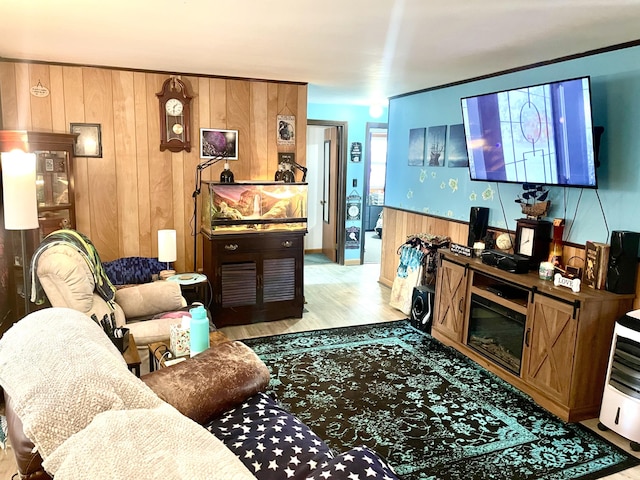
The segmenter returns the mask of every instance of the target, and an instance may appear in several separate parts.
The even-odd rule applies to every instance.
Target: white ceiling
[[[310,103],[330,103],[371,104],[391,96],[634,40],[640,38],[640,0],[326,0],[321,2],[308,0],[271,1],[266,0],[119,0],[0,0],[0,57],[174,72],[308,82]]]

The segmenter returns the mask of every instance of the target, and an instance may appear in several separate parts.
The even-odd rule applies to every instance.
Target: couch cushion
[[[202,424],[226,411],[266,388],[270,378],[268,368],[250,348],[238,341],[231,341],[217,344],[188,360],[159,370],[142,377],[143,381],[162,399],[177,408],[181,413]]]
[[[78,251],[65,245],[54,245],[45,250],[40,254],[37,266],[37,274],[40,284],[45,292],[52,306],[67,307],[86,313],[93,308],[95,284],[94,277],[86,261]]]

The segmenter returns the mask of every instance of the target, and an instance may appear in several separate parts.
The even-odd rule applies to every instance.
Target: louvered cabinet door
[[[240,262],[231,263],[221,265],[220,270],[221,283],[220,298],[222,308],[231,308],[243,306],[251,306],[257,303],[257,261]]]
[[[211,280],[213,291],[213,300],[211,306],[214,323],[219,327],[227,325],[237,325],[289,318],[301,318],[304,305],[303,283],[304,241],[304,233],[259,233],[213,236],[209,237],[204,247],[204,272]]]

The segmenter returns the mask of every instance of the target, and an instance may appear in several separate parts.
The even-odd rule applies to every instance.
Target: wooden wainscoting
[[[278,166],[278,152],[296,152],[296,162],[306,165],[307,84],[297,82],[281,82],[226,78],[185,74],[180,76],[192,97],[192,152],[160,152],[159,100],[156,96],[169,74],[152,72],[13,61],[0,58],[1,128],[5,130],[23,130],[60,133],[69,132],[69,123],[97,123],[101,125],[103,158],[75,158],[76,228],[92,239],[104,262],[125,256],[157,256],[156,230],[166,228],[177,229],[178,249],[177,271],[193,269],[193,251],[192,222],[196,167],[199,162],[199,128],[238,129],[239,160],[230,162],[236,180],[271,180]],[[295,146],[277,145],[277,114],[295,115],[297,121]],[[224,166],[221,162],[203,171],[203,180],[217,179]],[[40,84],[51,92],[45,97],[30,96],[30,88]],[[198,264],[202,265],[202,241],[198,245]]]
[[[453,242],[466,245],[468,237],[468,223],[440,218],[414,212],[406,211],[388,207],[384,207],[383,212],[384,221],[382,239],[381,264],[379,281],[384,285],[392,286],[399,262],[398,249],[406,240],[408,236],[418,233],[426,233],[449,236]],[[585,254],[584,248],[566,244],[563,249],[563,260],[570,265],[583,266]],[[636,297],[633,305],[633,309],[640,309],[640,280],[636,288]]]
[[[399,261],[397,250],[406,240],[408,236],[420,233],[448,236],[456,243],[466,244],[468,236],[468,223],[457,221],[453,221],[442,218],[392,208],[384,206],[380,277],[379,280],[383,285],[392,286],[396,273]]]

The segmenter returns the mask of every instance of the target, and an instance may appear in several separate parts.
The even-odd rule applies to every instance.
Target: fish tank
[[[230,233],[242,233],[278,231],[307,231],[307,205],[308,183],[260,182],[246,182],[224,183],[209,181],[202,181],[202,206],[201,227],[203,232],[210,235]]]

